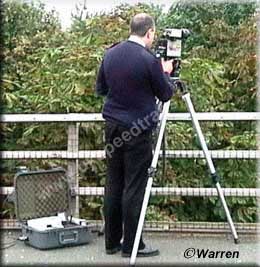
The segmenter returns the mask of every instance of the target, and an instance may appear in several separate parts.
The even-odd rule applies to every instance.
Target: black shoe
[[[145,248],[141,249],[138,250],[137,257],[148,257],[155,256],[159,255],[159,251],[158,249],[154,249],[150,247],[148,247],[146,246]],[[131,252],[123,252],[122,250],[122,257],[131,257]]]
[[[118,246],[110,249],[106,249],[106,254],[111,255],[116,253],[120,251],[121,249],[121,245]]]

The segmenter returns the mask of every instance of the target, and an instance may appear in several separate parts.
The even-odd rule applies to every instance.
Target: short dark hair
[[[141,13],[136,15],[132,18],[130,25],[130,33],[138,36],[143,37],[150,28],[154,28],[155,27],[155,23],[153,18],[149,15],[145,13]]]

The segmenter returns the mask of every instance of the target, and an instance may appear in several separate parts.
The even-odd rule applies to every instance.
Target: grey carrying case
[[[90,229],[85,220],[78,219],[71,216],[71,190],[69,180],[64,169],[58,168],[57,169],[38,171],[25,171],[17,173],[14,180],[15,188],[15,210],[17,219],[21,222],[23,236],[19,239],[23,240],[26,244],[39,249],[48,249],[85,244],[91,242],[92,236]],[[62,219],[56,214],[64,214]],[[59,222],[59,225],[54,225],[54,221]],[[32,226],[32,222],[36,223],[37,227]]]

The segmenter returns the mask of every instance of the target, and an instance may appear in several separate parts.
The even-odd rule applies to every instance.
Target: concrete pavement
[[[212,235],[184,234],[156,232],[144,232],[144,239],[147,244],[151,244],[160,250],[160,255],[155,257],[143,258],[137,258],[136,266],[231,266],[260,266],[258,262],[260,259],[260,244],[256,236],[240,235],[240,244],[236,245],[231,237],[223,234]],[[94,233],[94,238],[91,244],[86,245],[41,251],[31,247],[27,246],[21,241],[16,240],[20,234],[20,231],[13,231],[1,230],[2,239],[1,246],[11,247],[0,250],[2,254],[1,266],[69,266],[120,266],[129,266],[129,259],[121,257],[120,252],[114,255],[106,255],[104,247],[104,236],[98,236]]]

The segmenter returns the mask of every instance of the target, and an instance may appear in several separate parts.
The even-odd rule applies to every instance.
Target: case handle
[[[74,232],[67,232],[69,233],[64,232],[60,232],[59,235],[59,240],[60,244],[64,244],[64,245],[68,244],[77,243],[78,241],[78,232],[76,231],[72,231]]]

